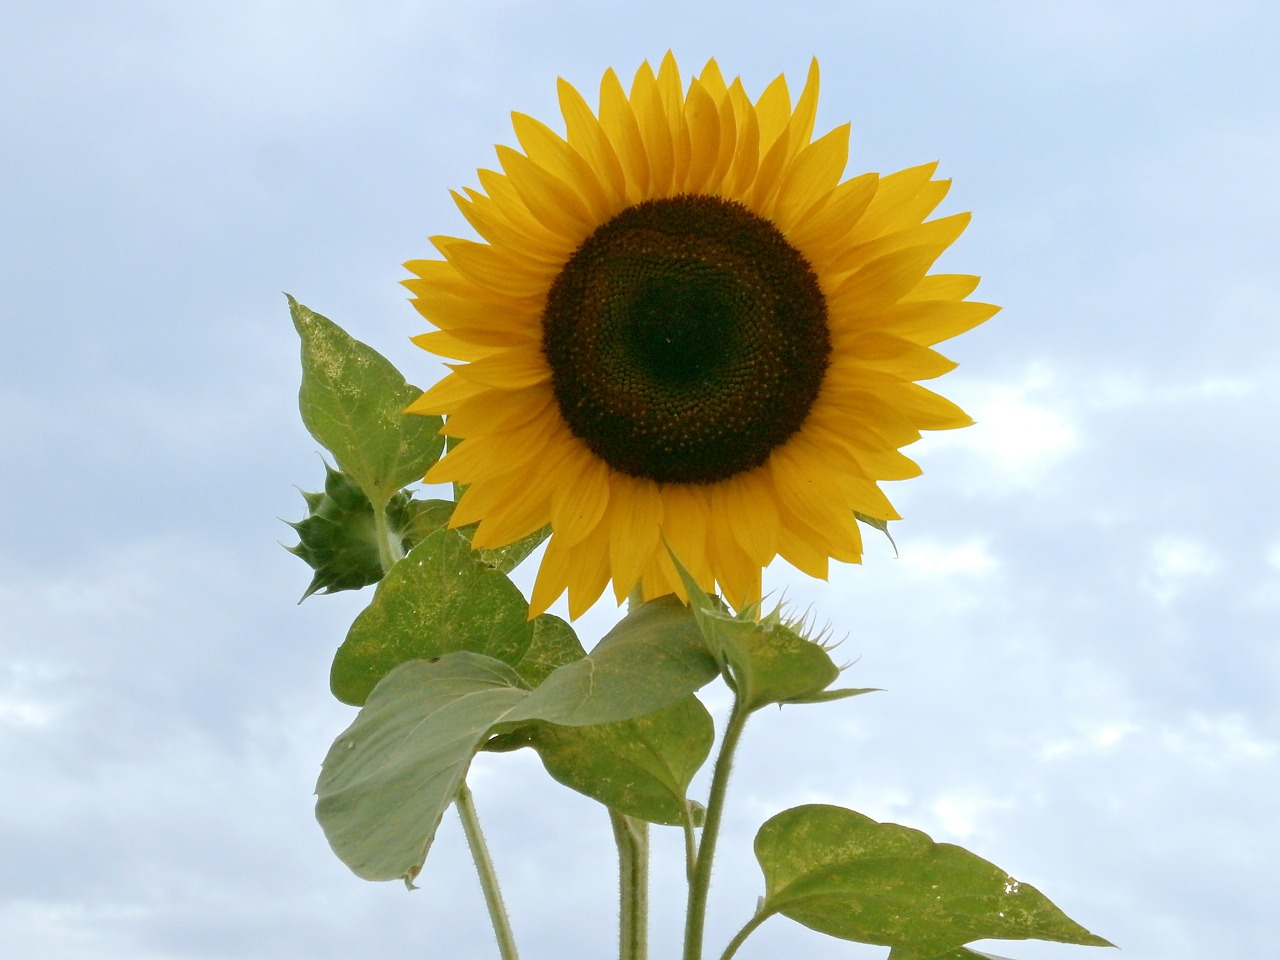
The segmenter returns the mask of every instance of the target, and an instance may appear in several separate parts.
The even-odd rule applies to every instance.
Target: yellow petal
[[[774,219],[785,233],[811,207],[821,198],[836,188],[847,162],[850,125],[846,124],[832,131],[817,141],[803,148],[782,175],[774,208]]]
[[[658,198],[670,196],[673,181],[675,160],[671,129],[665,113],[656,79],[649,65],[645,62],[636,73],[630,95],[630,103],[640,130],[649,167],[649,183],[648,198]]]
[[[656,483],[631,477],[618,476],[615,480],[615,490],[609,501],[610,533],[609,555],[616,599],[621,602],[632,590],[653,553],[658,548],[663,512],[662,500]]]
[[[600,122],[608,137],[626,175],[628,200],[634,204],[650,196],[650,169],[648,156],[638,122],[617,75],[610,69],[602,77],[600,93]]]
[[[626,176],[607,134],[596,116],[580,93],[566,81],[560,80],[558,84],[559,102],[566,124],[568,142],[588,161],[595,171],[602,187],[606,192],[610,207],[610,216],[615,215],[625,205],[627,195]]]

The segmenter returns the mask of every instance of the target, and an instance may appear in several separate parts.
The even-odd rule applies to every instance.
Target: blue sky
[[[309,573],[277,545],[323,474],[316,446],[296,418],[297,350],[281,290],[340,322],[424,386],[442,369],[407,342],[422,326],[397,283],[431,234],[466,232],[448,196],[512,138],[508,110],[554,120],[558,74],[591,91],[607,66],[624,73],[672,48],[688,74],[712,55],[754,93],[780,71],[799,78],[815,54],[824,70],[819,129],[854,122],[849,175],[936,160],[955,184],[942,213],[972,209],[975,219],[942,266],[985,276],[979,293],[1005,311],[947,349],[962,365],[941,384],[979,423],[913,447],[926,473],[894,488],[899,553],[872,539],[865,564],[818,583],[772,568],[765,582],[845,633],[852,679],[890,692],[827,707],[762,713],[748,730],[713,892],[711,943],[722,943],[749,913],[762,886],[748,844],[762,819],[797,802],[832,801],[966,845],[1036,886],[1134,960],[1260,955],[1273,927],[1280,790],[1280,513],[1275,506],[1280,216],[1280,28],[1264,2],[731,3],[126,3],[48,2],[9,12],[0,45],[0,290],[0,494],[9,505],[0,522],[0,943],[28,960],[320,960],[360,954],[487,958],[495,955],[456,824],[447,819],[417,892],[356,880],[329,852],[310,809],[319,760],[352,713],[327,694],[328,660],[366,596],[319,597],[295,607]],[[613,949],[608,823],[590,803],[551,784],[533,756],[482,757],[471,777],[525,955],[593,959]],[[749,960],[801,949],[814,958],[881,957],[775,918],[738,955]],[[672,955],[678,864],[674,838],[657,839],[654,956]],[[1084,948],[1012,943],[994,951],[1035,960],[1089,955]],[[576,624],[590,642],[618,616],[600,605]]]

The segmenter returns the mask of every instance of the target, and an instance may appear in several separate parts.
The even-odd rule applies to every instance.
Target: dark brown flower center
[[[570,258],[550,290],[543,318],[543,347],[552,370],[555,395],[566,424],[598,456],[619,472],[664,483],[712,484],[758,466],[802,425],[817,395],[831,354],[825,303],[812,268],[774,226],[739,203],[709,196],[683,196],[633,205],[596,230]]]

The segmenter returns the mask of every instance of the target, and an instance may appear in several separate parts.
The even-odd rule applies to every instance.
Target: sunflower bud
[[[379,555],[373,506],[357,484],[346,475],[326,464],[324,493],[301,491],[310,515],[298,522],[285,521],[298,533],[300,543],[286,549],[309,564],[316,571],[301,600],[317,592],[326,593],[359,589],[379,581],[384,573]],[[402,490],[393,496],[386,508],[390,536],[398,539],[404,553],[420,540],[425,532],[415,520],[420,518],[407,491]]]

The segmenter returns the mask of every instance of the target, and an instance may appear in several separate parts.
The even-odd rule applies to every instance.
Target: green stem
[[[758,911],[732,939],[719,960],[730,960],[742,944],[750,935],[757,928],[772,914]]]
[[[392,536],[389,526],[386,508],[386,504],[374,504],[373,508],[375,531],[375,537],[380,563],[384,574],[390,571],[391,567],[404,556],[401,543],[398,538]]]
[[[686,882],[692,884],[696,863],[697,848],[696,843],[696,829],[694,824],[691,803],[686,799],[683,803],[681,824],[683,830],[684,838],[686,869]]]
[[[469,788],[463,781],[458,791],[455,802],[477,871],[497,941],[502,960],[518,960],[516,945],[499,888],[495,871],[482,833]]]
[[[736,695],[714,769],[701,840],[699,844],[693,878],[689,888],[683,960],[701,960],[707,903],[714,853],[723,814],[723,807],[735,751],[749,715],[740,696]]]
[[[619,925],[619,960],[647,960],[648,902],[648,822],[609,810],[619,857],[620,914]]]

